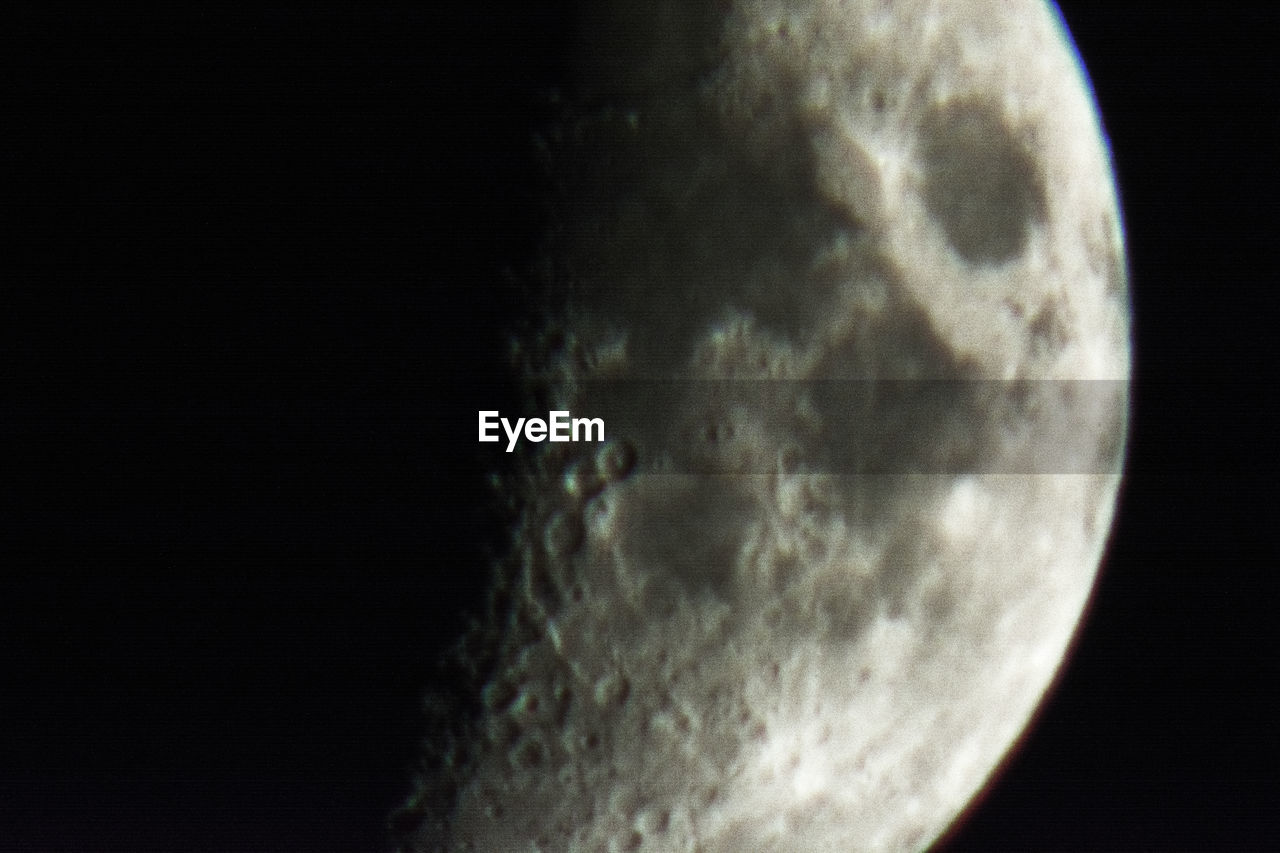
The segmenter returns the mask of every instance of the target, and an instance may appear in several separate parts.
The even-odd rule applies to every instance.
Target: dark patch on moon
[[[664,494],[653,496],[635,506],[635,514],[622,519],[623,550],[634,556],[637,564],[654,575],[650,578],[651,604],[659,612],[673,606],[676,599],[691,595],[710,595],[723,601],[735,598],[735,567],[744,534],[742,520],[750,516],[751,504],[734,477],[696,476],[692,477],[672,477]]]
[[[925,544],[918,535],[918,531],[908,530],[896,538],[885,553],[879,574],[876,579],[876,594],[887,615],[893,618],[901,618],[909,607],[913,592],[922,575],[927,569],[929,561]]]
[[[862,634],[875,614],[875,601],[867,595],[868,591],[863,584],[853,582],[847,578],[838,577],[829,579],[818,592],[818,604],[820,612],[820,624],[830,638],[838,640],[855,640]]]
[[[629,360],[659,374],[679,370],[707,329],[737,312],[746,313],[763,329],[800,341],[819,319],[837,283],[811,276],[814,247],[826,244],[840,234],[861,233],[861,227],[822,195],[806,126],[798,120],[748,141],[752,128],[729,126],[710,106],[684,93],[660,104],[639,103],[634,125],[620,111],[606,109],[582,119],[560,138],[556,151],[562,191],[552,203],[559,224],[549,249],[568,259],[562,268],[552,271],[551,287],[567,290],[572,315],[597,318],[605,328],[626,329]],[[793,283],[809,281],[806,298],[797,298]]]
[[[1068,328],[1061,318],[1059,309],[1054,301],[1046,301],[1032,319],[1028,327],[1032,348],[1035,352],[1051,354],[1060,351],[1068,342]]]
[[[942,227],[953,250],[966,262],[976,265],[998,265],[1011,261],[1024,251],[1032,224],[1045,216],[1045,190],[1035,159],[1018,141],[995,104],[975,98],[967,98],[936,105],[927,112],[920,130],[925,171],[924,202],[929,215]]]
[[[581,95],[590,98],[649,92],[698,79],[714,66],[719,56],[722,14],[715,3],[690,4],[681,0],[653,0],[648,3],[634,3],[621,0],[596,0],[577,4],[580,19],[575,48],[577,64],[581,70],[575,80]]]

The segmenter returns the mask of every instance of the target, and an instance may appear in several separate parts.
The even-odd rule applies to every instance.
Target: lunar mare
[[[540,408],[604,418],[609,444],[539,446],[507,493],[520,513],[489,618],[469,636],[464,659],[478,685],[476,711],[437,740],[419,792],[409,806],[408,851],[868,851],[924,849],[941,835],[982,786],[1029,720],[1059,666],[1091,589],[1114,509],[1126,432],[1129,318],[1119,216],[1105,145],[1081,70],[1052,7],[1032,0],[877,2],[814,0],[659,3],[595,3],[583,62],[582,103],[545,145],[559,192],[544,260],[549,292],[546,331],[520,351]]]

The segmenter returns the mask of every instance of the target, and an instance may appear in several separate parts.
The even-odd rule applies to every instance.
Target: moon
[[[1127,426],[1130,322],[1120,214],[1104,136],[1083,70],[1054,6],[1037,0],[663,0],[642,4],[612,0],[584,12],[579,75],[562,124],[540,141],[556,189],[540,268],[546,291],[538,333],[518,343],[519,364],[538,405],[605,420],[605,444],[537,445],[505,492],[520,517],[495,585],[492,611],[460,646],[479,701],[433,739],[419,789],[407,806],[407,851],[916,851],[935,843],[988,782],[1049,688],[1078,625],[1102,557],[1120,483]]]

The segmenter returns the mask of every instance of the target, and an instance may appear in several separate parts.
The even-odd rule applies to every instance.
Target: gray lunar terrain
[[[607,443],[529,445],[524,477],[505,488],[521,517],[496,588],[494,616],[471,637],[484,711],[439,741],[411,811],[422,817],[408,851],[696,851],[700,853],[921,850],[936,840],[986,782],[1051,684],[1091,590],[1113,513],[1126,433],[1130,323],[1119,217],[1105,142],[1068,36],[1042,0],[657,2],[637,6],[605,1],[586,12],[580,100],[544,147],[557,190],[543,265],[551,295],[541,336],[522,343],[527,380],[546,407],[605,420]]]

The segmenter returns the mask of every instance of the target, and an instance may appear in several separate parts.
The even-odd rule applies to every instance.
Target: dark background
[[[567,9],[550,3],[432,4],[423,2],[88,9],[52,4],[0,13],[0,522],[0,851],[381,851],[386,815],[408,789],[432,660],[480,600],[489,547],[501,541],[484,480],[496,459],[472,440],[475,410],[518,408],[503,344],[521,317],[521,277],[539,234],[533,131],[556,113],[541,92],[565,80],[571,37]],[[1118,521],[1085,630],[1054,695],[998,783],[947,843],[947,851],[1261,850],[1279,831],[1276,608],[1274,316],[1277,133],[1275,15],[1267,5],[1063,4],[1111,136],[1128,229],[1137,349],[1132,442]]]

